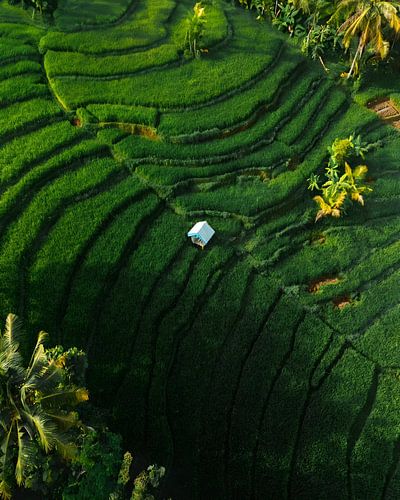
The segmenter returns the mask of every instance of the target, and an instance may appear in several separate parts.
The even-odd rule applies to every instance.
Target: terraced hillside
[[[2,318],[9,310],[21,314],[32,332],[44,327],[56,342],[85,348],[91,364],[90,383],[95,400],[111,409],[132,450],[143,450],[169,470],[167,492],[175,498],[305,498],[396,499],[400,490],[400,367],[399,330],[400,306],[399,133],[381,123],[373,113],[352,103],[348,95],[281,38],[267,23],[258,23],[252,15],[221,1],[207,2],[208,22],[205,42],[209,52],[199,60],[184,60],[179,50],[183,21],[193,4],[185,0],[122,0],[81,12],[81,0],[62,0],[51,30],[33,24],[23,10],[0,2],[0,301]],[[314,223],[315,210],[305,181],[312,172],[323,171],[327,147],[335,138],[348,136],[353,130],[375,145],[367,160],[373,191],[364,208],[355,207],[345,218]],[[194,222],[207,219],[217,232],[204,252],[191,246],[184,235]]]

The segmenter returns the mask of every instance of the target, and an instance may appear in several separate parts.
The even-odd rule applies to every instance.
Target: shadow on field
[[[356,353],[343,338],[338,337],[312,313],[304,311],[293,297],[284,295],[268,276],[258,275],[232,255],[223,260],[209,252],[182,246],[159,269],[154,261],[135,260],[128,256],[113,265],[49,266],[32,273],[27,289],[26,328],[35,335],[41,327],[50,333],[50,341],[67,347],[75,345],[88,351],[89,363],[88,383],[93,403],[110,409],[115,429],[123,433],[126,445],[142,465],[156,462],[167,467],[169,473],[162,492],[175,499],[281,499],[381,498],[383,492],[393,499],[400,486],[396,470],[400,449],[396,443],[400,417],[397,411],[400,392],[395,376],[381,372],[371,363]]]

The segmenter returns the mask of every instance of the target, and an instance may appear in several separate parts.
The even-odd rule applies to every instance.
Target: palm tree
[[[347,78],[351,77],[357,68],[356,67],[369,43],[375,53],[383,59],[387,56],[389,49],[389,42],[384,40],[383,33],[384,28],[388,25],[397,33],[400,31],[400,16],[399,18],[400,1],[396,0],[381,1],[379,0],[340,0],[336,11],[332,19],[346,19],[339,28],[339,32],[344,32],[343,43],[346,49],[349,49],[351,43],[354,38],[358,38],[358,44]]]
[[[24,338],[21,322],[16,315],[9,314],[6,321],[4,333],[0,335],[0,436],[2,456],[0,458],[0,497],[10,499],[15,482],[20,486],[24,484],[28,470],[34,459],[34,453],[38,446],[47,453],[54,450],[66,459],[73,458],[76,450],[71,438],[70,430],[80,424],[77,413],[72,410],[77,404],[88,399],[88,393],[86,389],[76,387],[69,383],[66,375],[63,355],[54,360],[47,357],[43,344],[47,334],[40,332],[28,366],[24,366],[23,359],[19,349],[20,343]]]

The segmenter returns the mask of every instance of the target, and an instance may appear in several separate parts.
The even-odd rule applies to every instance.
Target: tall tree
[[[10,498],[15,484],[24,485],[29,468],[33,466],[35,448],[40,447],[47,453],[54,450],[65,458],[72,458],[76,451],[70,431],[79,424],[78,415],[72,409],[79,403],[88,399],[88,393],[86,389],[74,386],[65,375],[63,356],[56,359],[48,359],[43,344],[47,334],[40,331],[29,363],[25,366],[20,350],[20,343],[24,338],[21,322],[16,315],[9,314],[7,318],[4,333],[0,335],[0,438],[2,455],[0,459],[0,495],[4,498]]]
[[[400,5],[400,1],[396,0],[381,1],[379,0],[340,0],[336,11],[332,19],[335,20],[343,21],[339,28],[339,32],[344,32],[343,43],[346,49],[349,49],[351,44],[354,39],[358,40],[357,48],[353,58],[347,78],[349,78],[357,71],[357,66],[367,47],[370,46],[376,55],[378,55],[383,59],[387,56],[389,49],[389,42],[384,39],[384,29],[388,26],[397,33],[400,31],[400,19],[399,15]]]

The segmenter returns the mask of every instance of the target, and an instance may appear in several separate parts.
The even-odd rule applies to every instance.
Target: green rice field
[[[208,17],[204,43],[208,50],[200,59],[185,59],[180,49],[183,21],[195,3],[187,0],[127,0],[103,1],[60,0],[51,27],[32,21],[30,12],[0,1],[0,317],[12,311],[23,317],[27,331],[47,330],[53,343],[83,348],[89,356],[89,384],[93,401],[111,411],[115,429],[123,434],[128,448],[167,468],[166,495],[176,499],[399,499],[400,488],[400,132],[382,123],[373,112],[354,102],[346,89],[327,77],[320,66],[306,58],[266,21],[258,22],[253,14],[222,0],[204,2]],[[364,207],[354,205],[345,217],[314,222],[316,209],[306,182],[311,173],[323,172],[328,147],[336,137],[346,137],[354,132],[373,145],[367,157],[368,181],[373,189]],[[199,220],[207,220],[217,233],[203,251],[192,246],[185,233]]]

